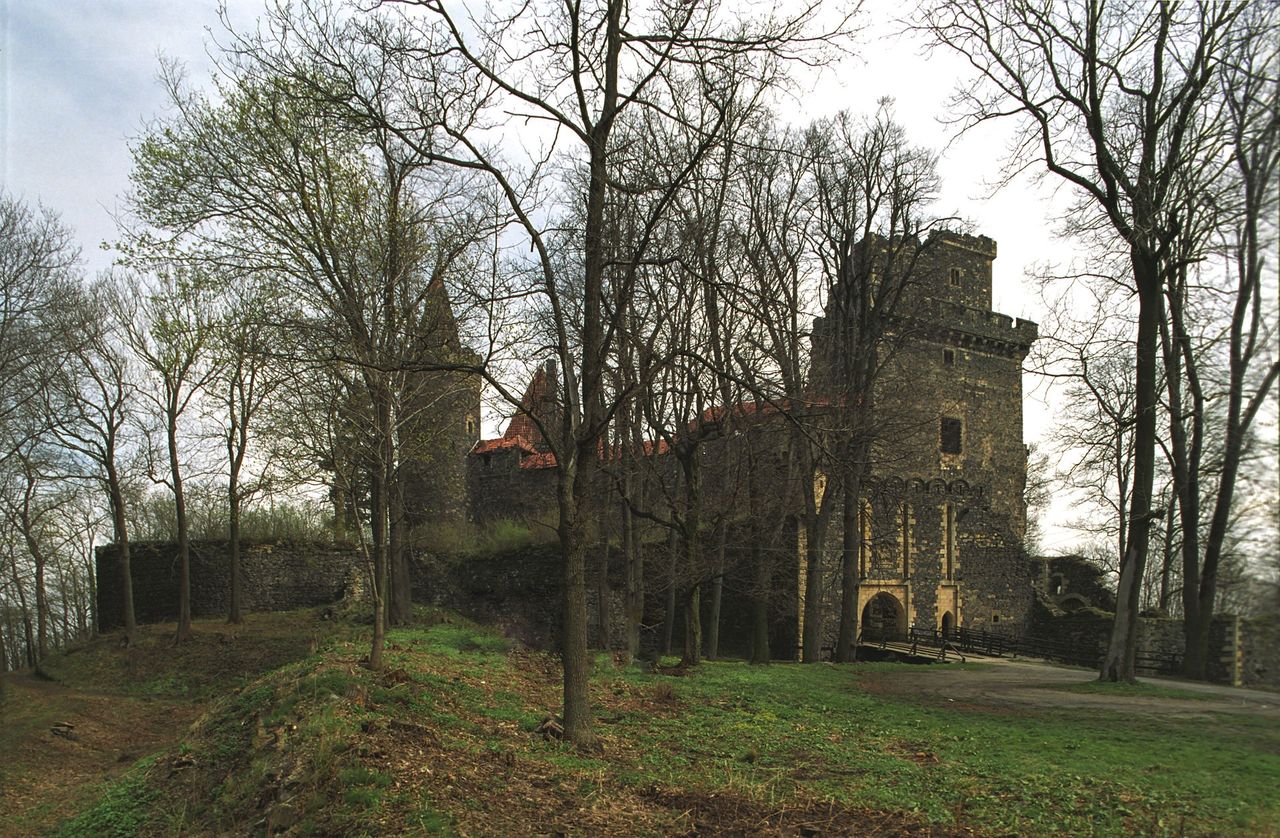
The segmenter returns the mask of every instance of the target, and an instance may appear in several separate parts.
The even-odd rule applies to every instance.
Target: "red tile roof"
[[[557,467],[557,462],[554,453],[550,452],[532,454],[522,457],[519,466],[522,469],[548,469]]]
[[[519,412],[514,415],[503,435],[504,439],[522,438],[535,446],[545,443],[544,437],[529,414],[539,411],[553,394],[551,390],[553,385],[549,383],[545,367],[539,366],[522,398]]]
[[[509,438],[505,436],[500,439],[480,440],[471,451],[475,454],[483,454],[495,451],[513,449],[517,448],[526,453],[535,453],[536,449],[522,436],[516,435]]]
[[[556,468],[555,453],[538,450],[537,446],[544,443],[544,438],[525,411],[531,410],[548,397],[548,384],[545,369],[540,366],[522,399],[522,411],[514,416],[501,439],[482,440],[473,448],[472,453],[481,454],[502,450],[519,449],[521,453],[519,468],[532,470]],[[775,402],[744,401],[730,407],[718,406],[705,410],[697,421],[690,422],[690,429],[702,423],[717,423],[729,415],[754,418],[775,415],[790,409],[790,400],[783,399]],[[665,439],[643,441],[643,457],[666,456],[671,448]],[[620,449],[615,445],[606,447],[602,440],[599,447],[601,459],[616,459],[620,457]],[[807,408],[830,406],[830,402],[817,401],[804,403]]]

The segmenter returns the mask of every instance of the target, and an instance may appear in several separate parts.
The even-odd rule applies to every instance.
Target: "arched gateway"
[[[880,592],[870,599],[862,611],[861,630],[863,638],[868,641],[905,639],[907,631],[905,609],[896,597],[886,592]]]

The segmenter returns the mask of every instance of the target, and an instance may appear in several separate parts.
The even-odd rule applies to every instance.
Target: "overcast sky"
[[[36,3],[0,0],[0,171],[5,189],[30,203],[38,200],[58,212],[78,236],[90,271],[110,266],[111,254],[100,247],[115,238],[114,215],[128,186],[129,142],[165,104],[155,77],[161,53],[187,63],[193,82],[206,77],[209,63],[205,51],[209,29],[219,30],[216,0],[60,0]],[[937,212],[964,218],[976,231],[997,240],[1000,254],[995,264],[995,309],[1009,315],[1040,321],[1040,302],[1025,273],[1034,263],[1064,258],[1063,245],[1054,241],[1049,189],[1024,180],[989,197],[1007,141],[1004,127],[992,126],[957,139],[953,128],[941,124],[950,92],[967,71],[964,62],[947,55],[924,56],[920,43],[893,37],[892,17],[908,4],[871,0],[868,30],[850,59],[803,83],[804,94],[791,106],[798,121],[845,109],[870,114],[880,96],[894,96],[897,113],[913,141],[940,150],[943,191]],[[1026,378],[1026,439],[1035,442],[1047,431],[1050,414],[1040,385]],[[229,0],[232,18],[241,25],[253,21],[262,0]],[[1048,549],[1064,548],[1078,540],[1075,534],[1051,526],[1045,536]],[[1060,506],[1052,517],[1061,520],[1069,512]]]

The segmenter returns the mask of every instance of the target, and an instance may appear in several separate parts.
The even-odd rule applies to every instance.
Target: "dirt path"
[[[1139,679],[1144,683],[1198,695],[1196,699],[1155,695],[1112,695],[1069,690],[1064,687],[1087,684],[1097,679],[1096,671],[1035,661],[984,658],[973,660],[985,665],[977,669],[923,666],[892,672],[877,673],[864,679],[862,684],[870,690],[904,696],[915,695],[937,703],[963,702],[968,704],[1006,707],[1014,705],[1052,709],[1078,709],[1153,714],[1168,717],[1192,718],[1221,713],[1254,715],[1280,720],[1280,693],[1168,679]]]
[[[201,711],[195,703],[83,692],[24,673],[4,675],[0,703],[0,823],[6,836],[39,835],[76,813],[99,790],[102,782],[124,773],[134,761],[174,743]],[[55,726],[63,731],[63,735],[53,733]]]

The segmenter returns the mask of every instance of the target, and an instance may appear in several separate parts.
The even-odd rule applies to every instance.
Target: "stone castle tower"
[[[876,412],[884,426],[874,445],[872,476],[859,520],[863,546],[858,603],[865,630],[903,630],[907,625],[984,628],[1002,622],[1020,623],[1031,601],[1030,579],[1021,546],[1026,524],[1025,491],[1027,450],[1023,440],[1022,363],[1037,335],[1037,324],[992,311],[992,266],[998,250],[991,238],[939,231],[917,246],[912,274],[889,337],[894,346],[873,386]],[[814,370],[829,367],[840,325],[832,302],[813,328]],[[846,289],[836,288],[831,295],[833,301]]]
[[[888,466],[883,470],[901,477],[960,479],[985,490],[992,509],[1006,515],[1019,538],[1025,530],[1025,505],[1023,499],[1027,460],[1023,438],[1022,363],[1037,335],[1037,324],[992,311],[992,265],[997,253],[996,243],[987,237],[935,231],[921,246],[909,290],[899,312],[900,341],[876,384],[876,404],[886,411],[894,439],[882,441],[879,459]],[[816,368],[832,351],[829,345],[836,326],[830,301],[826,312],[813,323],[813,355]]]

